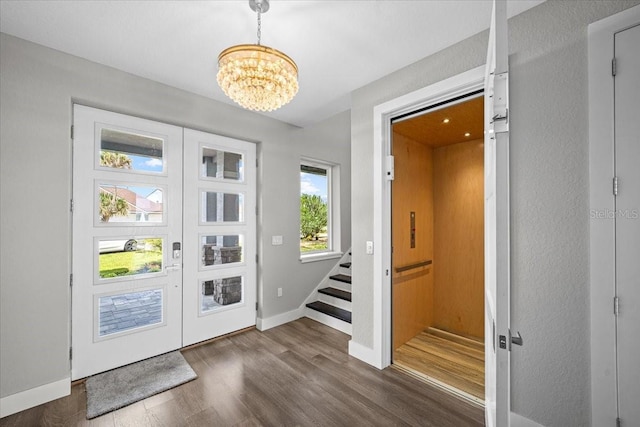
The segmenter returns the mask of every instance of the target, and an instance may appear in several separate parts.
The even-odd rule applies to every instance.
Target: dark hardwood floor
[[[306,318],[298,320],[264,332],[253,330],[183,351],[185,357],[199,376],[196,380],[90,421],[86,420],[86,401],[84,384],[74,385],[70,396],[0,419],[0,426],[219,426],[382,426],[399,425],[451,427],[484,426],[484,411],[394,369],[378,370],[346,354],[349,336]]]

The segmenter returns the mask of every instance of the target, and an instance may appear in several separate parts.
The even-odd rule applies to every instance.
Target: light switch
[[[272,236],[272,245],[274,246],[278,245],[282,245],[283,243],[283,236],[279,235],[277,236]]]

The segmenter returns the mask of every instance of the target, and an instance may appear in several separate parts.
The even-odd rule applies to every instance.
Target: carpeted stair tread
[[[317,292],[334,297],[351,302],[351,296],[352,298],[351,292],[331,287],[320,289]]]
[[[351,266],[351,262],[347,262],[345,263],[341,263],[340,266],[346,268],[350,268]]]
[[[312,309],[351,324],[351,312],[319,301],[315,301],[306,305],[307,307]]]
[[[351,276],[349,275],[342,274],[338,274],[336,275],[330,276],[330,279],[334,280],[339,281],[350,284],[352,283]]]

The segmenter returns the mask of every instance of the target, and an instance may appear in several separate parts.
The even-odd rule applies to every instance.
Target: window
[[[315,160],[302,159],[300,169],[300,252],[302,261],[310,261],[335,257],[340,255],[339,250],[339,185],[339,166]]]

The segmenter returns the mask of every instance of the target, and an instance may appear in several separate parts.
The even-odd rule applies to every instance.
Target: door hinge
[[[615,77],[617,73],[617,61],[615,57],[612,60],[612,76],[614,76]]]
[[[70,286],[73,286],[73,274],[70,274],[70,282],[69,280]]]
[[[260,166],[259,165],[258,159],[256,157],[256,167]]]
[[[255,305],[255,310],[258,311],[258,302],[256,302]]]
[[[616,196],[618,195],[618,180],[617,176],[613,178],[613,195]]]
[[[615,315],[619,315],[619,297],[615,296],[613,299],[614,316]]]
[[[70,212],[73,213],[74,207],[74,200],[72,199],[70,199]]]
[[[255,211],[256,216],[258,216],[258,207],[256,204]]]
[[[72,351],[72,347],[70,347],[69,350],[69,360],[72,360],[72,355],[73,355]]]
[[[74,138],[74,125],[71,125],[70,130],[70,136],[73,141]]]
[[[255,256],[255,262],[258,263],[259,262],[259,258],[257,253]]]
[[[621,418],[616,418],[616,427],[622,427],[622,422]]]

